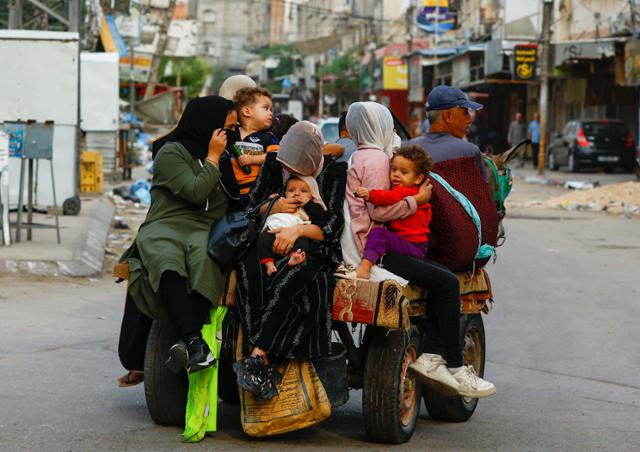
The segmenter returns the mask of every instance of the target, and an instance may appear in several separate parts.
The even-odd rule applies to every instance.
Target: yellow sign
[[[383,61],[383,90],[408,90],[408,68],[403,59],[396,57],[385,57]]]
[[[424,7],[434,7],[438,6],[441,7],[448,8],[449,4],[449,0],[423,0],[422,5]]]
[[[514,47],[514,74],[516,79],[525,80],[535,80],[535,72],[537,63],[538,47],[536,44],[528,44],[526,45],[518,45]]]

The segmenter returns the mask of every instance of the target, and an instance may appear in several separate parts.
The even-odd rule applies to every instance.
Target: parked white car
[[[325,143],[334,143],[338,140],[339,136],[339,128],[338,126],[339,122],[339,118],[335,117],[328,117],[320,120],[317,124],[321,131],[323,135]]]

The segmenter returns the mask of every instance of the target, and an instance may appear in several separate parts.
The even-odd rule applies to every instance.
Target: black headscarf
[[[208,147],[213,131],[224,126],[228,112],[234,108],[234,103],[220,96],[211,96],[197,97],[188,102],[176,128],[166,135],[154,141],[152,145],[153,160],[162,146],[169,142],[181,142],[194,158],[205,159],[208,154]]]

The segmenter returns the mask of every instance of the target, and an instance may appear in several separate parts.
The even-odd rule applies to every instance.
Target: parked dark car
[[[553,170],[557,170],[561,166],[567,166],[570,172],[576,172],[585,167],[602,167],[606,170],[611,170],[616,167],[621,167],[630,172],[634,171],[635,149],[633,137],[629,129],[621,120],[572,120],[567,123],[562,132],[557,132],[552,135],[548,151],[548,167]]]

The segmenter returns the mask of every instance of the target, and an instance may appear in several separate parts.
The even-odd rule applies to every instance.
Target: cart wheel
[[[62,205],[62,209],[63,215],[78,215],[81,209],[81,200],[79,196],[74,196],[69,198],[65,199]]]
[[[429,414],[432,419],[453,422],[463,422],[468,420],[474,412],[479,399],[457,396],[446,396],[425,386],[423,397]],[[462,315],[461,322],[461,331],[463,346],[463,359],[465,365],[472,365],[480,377],[484,376],[485,353],[485,336],[482,318],[480,314]]]
[[[149,332],[145,354],[144,379],[145,396],[148,410],[152,419],[156,424],[165,425],[175,425],[180,426],[184,425],[188,390],[188,380],[186,371],[182,371],[178,374],[172,373],[164,364],[167,359],[170,346],[178,340],[177,335],[170,324],[155,320]]]
[[[374,441],[393,444],[403,443],[409,440],[414,432],[419,412],[422,386],[408,371],[408,367],[421,353],[421,342],[418,330],[413,324],[408,332],[396,330],[376,329],[372,336],[366,358],[363,391],[363,412],[367,436]]]

